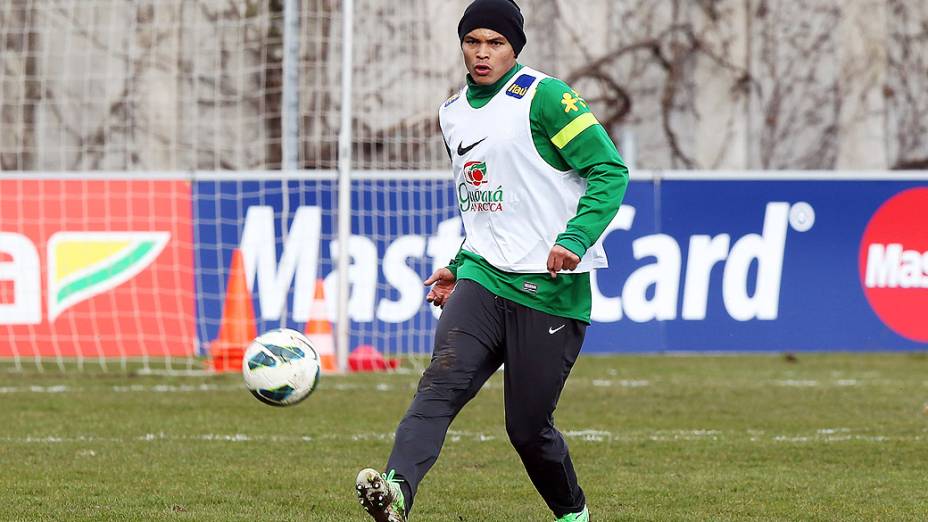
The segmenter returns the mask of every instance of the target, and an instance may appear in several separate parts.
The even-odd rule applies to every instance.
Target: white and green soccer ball
[[[308,339],[301,333],[291,329],[276,329],[265,333],[255,338],[246,350],[243,361],[243,376],[246,387],[259,401],[272,406],[290,406],[305,400],[315,389],[318,383],[320,374],[320,363],[318,354]]]

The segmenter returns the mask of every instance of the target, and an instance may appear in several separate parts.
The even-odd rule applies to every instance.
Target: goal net
[[[10,0],[0,3],[0,251],[0,369],[70,370],[86,368],[200,370],[216,351],[272,328],[289,327],[331,340],[337,302],[337,172],[341,87],[341,1],[298,0],[297,170],[285,169],[283,119],[292,116],[284,102],[285,1],[171,0],[128,2],[121,0]],[[349,351],[368,346],[388,357],[429,354],[436,313],[424,302],[422,279],[453,256],[461,242],[461,230],[436,117],[437,107],[462,81],[453,39],[438,39],[431,33],[454,34],[453,21],[467,2],[357,0],[354,31],[352,233],[345,249],[349,258]],[[419,34],[420,43],[409,45],[408,34]]]

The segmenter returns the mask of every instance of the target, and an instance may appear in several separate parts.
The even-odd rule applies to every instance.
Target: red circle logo
[[[466,181],[473,186],[478,187],[488,182],[487,177],[487,170],[486,163],[481,161],[471,161],[464,164],[463,174]]]
[[[882,322],[899,335],[915,341],[928,342],[928,188],[915,188],[899,193],[884,203],[872,217],[863,235],[859,253],[859,270],[861,283],[869,304]]]

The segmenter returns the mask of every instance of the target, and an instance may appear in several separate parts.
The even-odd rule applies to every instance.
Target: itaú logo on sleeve
[[[881,321],[899,335],[915,341],[928,342],[928,188],[916,188],[901,192],[884,203],[872,217],[864,233],[859,252],[859,266],[861,282],[868,302]]]

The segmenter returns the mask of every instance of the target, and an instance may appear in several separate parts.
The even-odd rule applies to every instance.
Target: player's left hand
[[[446,266],[435,271],[429,278],[424,281],[425,286],[433,285],[426,297],[426,301],[443,309],[450,295],[453,291],[456,283],[456,279],[454,275]]]
[[[547,261],[547,268],[548,272],[552,278],[556,278],[559,271],[564,270],[572,270],[576,269],[580,262],[580,258],[575,254],[560,245],[554,245],[549,254]]]

